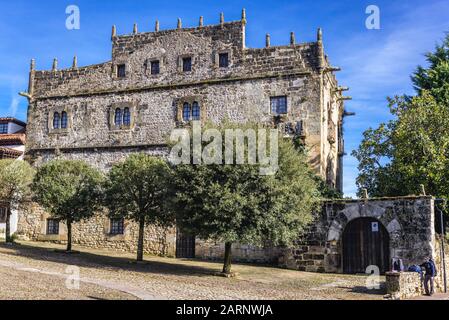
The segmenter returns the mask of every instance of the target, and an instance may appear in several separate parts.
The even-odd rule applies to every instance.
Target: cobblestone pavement
[[[449,300],[449,294],[438,293],[431,296],[423,296],[415,297],[409,300]]]
[[[51,244],[23,242],[12,246],[0,245],[0,282],[2,287],[0,299],[183,299],[291,299],[351,299],[355,300],[368,299],[383,299],[383,290],[368,290],[365,285],[366,276],[358,276],[308,273],[260,266],[234,265],[232,270],[240,274],[237,278],[230,279],[214,276],[221,268],[221,264],[194,260],[183,260],[146,256],[144,265],[132,262],[134,255],[126,253],[118,253],[109,251],[75,248],[81,253],[69,255],[54,251],[64,247]],[[67,266],[79,266],[81,281],[79,290],[70,290],[65,287]]]

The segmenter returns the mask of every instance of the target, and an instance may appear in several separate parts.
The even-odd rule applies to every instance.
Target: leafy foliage
[[[352,153],[359,161],[359,174],[357,181],[359,188],[367,188],[371,196],[391,196],[415,194],[420,192],[420,184],[424,185],[427,193],[440,197],[449,197],[449,132],[449,35],[441,46],[437,46],[435,53],[426,54],[429,64],[429,68],[419,67],[411,78],[419,95],[412,97],[406,96],[396,97],[389,100],[390,111],[394,119],[385,124],[381,124],[376,130],[371,128],[364,132],[364,137],[358,149]]]
[[[26,161],[12,160],[0,160],[0,201],[7,206],[6,233],[6,242],[13,242],[14,238],[10,234],[10,219],[11,209],[18,207],[21,202],[30,194],[30,189],[29,187],[32,182],[35,171]]]
[[[312,220],[312,211],[319,198],[319,193],[316,182],[308,165],[306,155],[296,150],[292,142],[280,138],[279,143],[279,169],[275,175],[269,176],[260,175],[260,165],[243,164],[239,165],[214,164],[206,165],[178,165],[173,167],[172,185],[174,192],[174,201],[177,223],[184,231],[202,238],[225,242],[229,248],[232,243],[243,243],[257,245],[288,245],[299,238],[301,234]],[[237,127],[228,123],[216,128],[224,136],[225,129],[232,129]],[[240,129],[258,129],[253,125],[247,125],[243,128],[240,124]],[[230,271],[230,266],[226,262],[224,272]]]
[[[420,65],[412,77],[412,81],[416,90],[420,95],[426,89],[435,98],[438,103],[449,104],[449,32],[443,41],[440,45],[437,45],[434,52],[430,52],[426,54],[426,59],[429,65],[426,69]]]
[[[4,159],[5,160],[0,160],[0,201],[10,203],[17,203],[30,193],[30,185],[32,182],[35,171],[28,163],[24,161]]]
[[[111,217],[121,217],[129,219],[139,223],[138,261],[143,259],[143,237],[145,225],[151,224],[165,227],[171,225],[174,220],[166,206],[167,198],[169,175],[169,167],[164,159],[153,157],[143,154],[133,154],[124,161],[113,166],[108,175],[108,179],[106,183],[104,204],[109,210]]]
[[[67,251],[71,250],[71,224],[90,217],[101,208],[101,204],[102,192],[101,187],[103,178],[100,172],[82,161],[62,160],[55,160],[45,164],[39,168],[33,182],[34,199],[50,213],[52,217],[59,220],[66,221],[68,230],[68,244]]]

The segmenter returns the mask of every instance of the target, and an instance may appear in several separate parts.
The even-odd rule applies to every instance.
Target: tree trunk
[[[67,222],[67,252],[71,252],[72,250],[72,223],[70,219],[68,219]]]
[[[6,243],[11,243],[13,242],[11,236],[11,228],[10,224],[11,212],[10,207],[9,205],[6,209],[6,218],[5,225],[6,223],[5,232],[5,237]]]
[[[143,217],[141,217],[139,223],[139,233],[138,240],[137,257],[137,261],[141,262],[142,260],[143,262],[143,254],[144,238],[145,222],[145,218]]]
[[[223,272],[225,274],[230,274],[231,272],[232,248],[232,243],[228,242],[225,245],[225,254]]]

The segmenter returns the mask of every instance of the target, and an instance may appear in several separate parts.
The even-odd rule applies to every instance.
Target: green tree
[[[421,94],[423,90],[427,91],[435,98],[438,103],[449,104],[449,32],[440,45],[437,45],[434,52],[430,52],[426,54],[426,59],[428,63],[428,67],[419,66],[412,77],[412,81],[417,92]]]
[[[420,193],[420,184],[424,185],[427,192],[435,196],[444,197],[449,197],[449,155],[448,151],[449,127],[449,34],[441,45],[437,45],[435,52],[425,54],[429,65],[426,69],[420,66],[412,76],[412,81],[417,92],[417,96],[398,96],[388,99],[390,111],[395,118],[387,123],[383,123],[376,129],[371,128],[365,131],[361,145],[351,154],[359,160],[359,175],[356,181],[359,189],[366,188],[371,196],[394,196]]]
[[[8,160],[0,160],[0,202],[6,205],[6,242],[11,243],[12,241],[10,231],[10,225],[11,209],[18,207],[20,203],[30,194],[30,189],[29,187],[32,182],[34,174],[34,170],[27,162],[18,160]]]
[[[113,166],[108,175],[105,191],[105,205],[109,210],[111,217],[117,217],[126,218],[135,221],[139,226],[137,257],[137,261],[143,261],[143,256],[144,236],[145,226],[150,224],[162,227],[168,227],[173,224],[173,220],[167,205],[166,206],[169,175],[169,167],[165,160],[143,154],[133,154],[123,162]]]
[[[34,200],[47,210],[50,215],[56,219],[66,222],[67,228],[67,252],[71,252],[72,248],[72,224],[87,219],[95,214],[101,207],[103,176],[99,171],[82,161],[64,160],[55,160],[45,164],[39,168],[33,182]]]
[[[223,273],[227,274],[231,273],[232,245],[236,243],[244,243],[258,246],[273,245],[289,245],[299,239],[305,229],[313,219],[312,212],[319,199],[319,193],[314,176],[308,165],[305,154],[298,151],[290,140],[279,139],[279,169],[275,175],[260,175],[260,165],[246,164],[241,165],[209,164],[194,165],[184,164],[173,166],[172,186],[174,191],[174,201],[177,225],[182,231],[206,240],[213,240],[225,243],[225,252]],[[225,129],[236,129],[236,125],[224,124],[218,128],[208,124],[204,129],[215,128],[221,133],[223,142]],[[239,129],[258,129],[253,125],[247,125]],[[222,147],[223,155],[226,149]]]

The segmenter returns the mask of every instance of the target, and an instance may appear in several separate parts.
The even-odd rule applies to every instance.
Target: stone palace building
[[[339,69],[331,65],[324,51],[322,31],[318,29],[316,42],[296,43],[294,32],[290,34],[290,43],[283,46],[271,46],[268,34],[265,48],[247,48],[245,42],[246,15],[244,10],[240,21],[225,22],[222,14],[218,25],[204,25],[201,17],[198,27],[184,28],[180,19],[175,30],[160,30],[158,21],[153,32],[139,33],[135,24],[133,34],[117,35],[115,25],[112,31],[112,60],[98,65],[78,67],[76,57],[71,68],[59,71],[56,58],[51,71],[37,71],[33,60],[31,64],[28,93],[21,93],[29,99],[26,159],[36,166],[55,158],[81,159],[105,171],[131,153],[142,152],[158,156],[166,155],[168,151],[166,145],[167,137],[174,128],[194,120],[219,122],[225,119],[237,122],[254,121],[278,126],[286,136],[300,136],[310,150],[310,163],[316,171],[329,185],[338,189],[342,189],[343,123],[345,98],[334,74]],[[74,242],[85,245],[134,250],[137,228],[126,221],[109,220],[105,215],[99,215],[95,219],[78,225],[74,231]],[[62,240],[66,236],[63,224],[49,219],[45,213],[33,207],[34,219],[28,214],[21,232],[31,238],[45,240]],[[176,248],[182,246],[192,246],[192,239],[170,239],[164,231],[148,230],[146,252],[192,255],[192,251]]]
[[[195,120],[218,122],[226,119],[236,122],[254,121],[278,127],[284,135],[301,138],[309,150],[310,164],[329,186],[342,190],[342,159],[344,155],[343,120],[347,113],[344,106],[346,88],[339,86],[335,74],[339,69],[331,64],[324,50],[322,30],[318,29],[315,42],[297,43],[294,32],[290,34],[290,42],[282,46],[271,46],[268,34],[265,48],[247,48],[245,41],[246,15],[244,10],[240,21],[225,22],[222,14],[218,25],[204,25],[201,17],[198,27],[184,28],[180,19],[175,30],[160,30],[158,21],[153,32],[139,33],[135,24],[133,34],[118,35],[115,26],[112,31],[112,61],[80,68],[75,57],[71,68],[59,71],[56,59],[51,70],[38,72],[32,60],[28,92],[21,94],[29,99],[26,151],[26,160],[37,166],[55,158],[81,159],[104,171],[134,152],[142,152],[162,157],[168,154],[167,137],[173,129]],[[236,246],[233,253],[236,260],[279,263],[285,267],[308,271],[361,273],[370,264],[378,265],[382,272],[389,270],[391,257],[401,258],[407,264],[422,262],[425,257],[437,255],[434,199],[420,196],[400,199],[338,201],[326,203],[305,244],[294,249],[256,248],[244,245]],[[129,221],[111,219],[104,213],[98,213],[94,218],[74,225],[73,242],[84,246],[136,251],[138,226]],[[145,252],[181,257],[221,258],[224,244],[203,242],[175,231],[148,227],[145,236]],[[37,205],[25,209],[19,218],[19,235],[28,239],[48,241],[66,241],[66,231],[63,223],[52,219]]]

